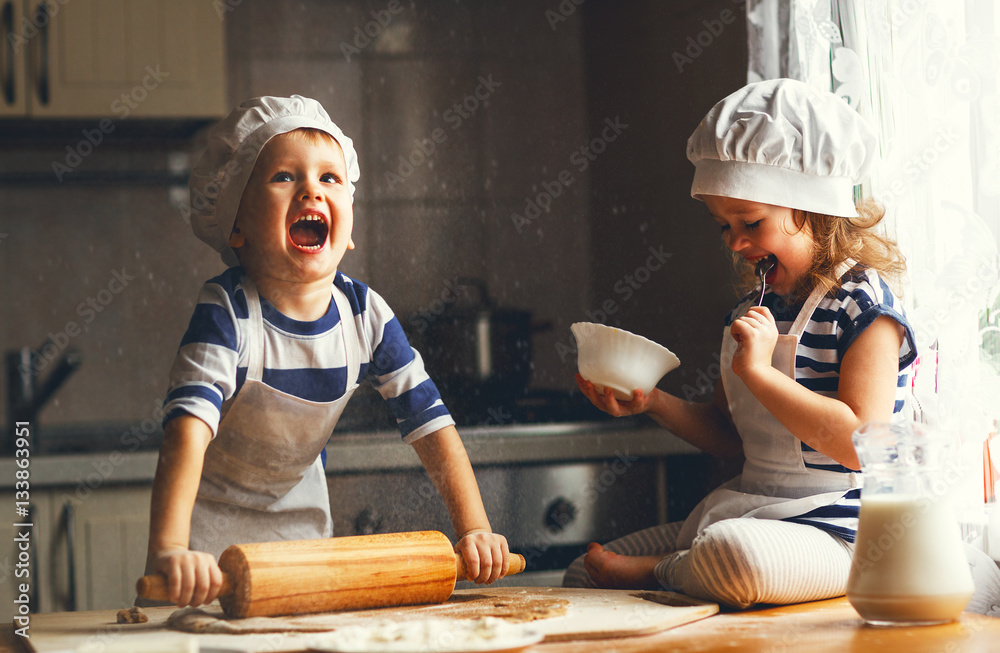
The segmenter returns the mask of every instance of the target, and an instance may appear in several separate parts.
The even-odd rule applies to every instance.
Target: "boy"
[[[368,377],[391,405],[405,441],[413,446],[446,503],[459,539],[455,549],[466,561],[469,580],[491,583],[508,572],[508,548],[504,536],[492,533],[469,460],[448,411],[390,309],[376,293],[336,271],[345,251],[352,248],[353,190],[360,173],[353,145],[314,99],[258,97],[243,103],[210,132],[208,149],[191,174],[192,224],[195,234],[220,253],[230,269],[205,285],[173,366],[166,405],[165,434],[154,481],[147,569],[166,575],[171,601],[180,607],[214,601],[222,583],[216,557],[232,543],[332,537],[329,497],[320,455],[348,399],[362,378]]]

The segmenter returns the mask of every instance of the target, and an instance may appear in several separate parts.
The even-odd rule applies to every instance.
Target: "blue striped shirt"
[[[907,420],[907,398],[910,394],[909,383],[917,353],[914,334],[901,302],[875,270],[857,264],[841,278],[842,286],[835,294],[826,297],[821,301],[804,327],[796,353],[795,381],[822,396],[837,398],[841,363],[845,353],[858,336],[880,316],[890,317],[904,327],[905,335],[898,354],[898,371],[893,416],[893,422]],[[816,526],[850,541],[854,540],[860,503],[859,490],[851,490],[834,503],[786,520]],[[779,334],[788,334],[802,305],[788,305],[779,295],[769,292],[764,296],[764,303],[774,316]],[[804,443],[800,443],[804,464],[808,468],[847,473],[852,471]],[[760,297],[758,290],[750,293],[726,316],[726,327],[742,314]]]
[[[890,317],[904,327],[905,335],[898,354],[898,370],[896,396],[893,408],[893,422],[907,419],[904,410],[910,393],[909,384],[916,355],[915,337],[901,302],[875,270],[857,265],[841,277],[842,287],[832,296],[827,296],[821,301],[804,327],[796,353],[795,380],[804,387],[824,396],[837,398],[841,363],[845,353],[858,336],[880,316]],[[779,334],[788,334],[802,304],[789,305],[778,295],[767,291],[763,302],[773,314]],[[847,472],[851,471],[802,443],[806,467]],[[726,317],[726,327],[742,315],[759,296],[759,291],[752,291]]]
[[[856,538],[860,508],[860,489],[853,489],[848,491],[834,503],[814,509],[801,515],[782,519],[785,521],[813,526],[835,535],[848,542],[854,542]]]
[[[262,296],[261,307],[265,333],[262,382],[277,390],[313,402],[330,402],[342,398],[350,387],[367,379],[381,393],[393,412],[404,440],[409,442],[454,423],[432,380],[427,376],[420,355],[411,348],[399,322],[383,299],[367,286],[338,272],[333,284],[346,295],[355,321],[360,353],[360,369],[357,379],[348,379],[340,313],[332,300],[326,314],[314,321],[298,321],[281,314]],[[165,403],[166,422],[182,412],[203,419],[215,435],[224,402],[235,396],[246,379],[249,357],[247,330],[248,309],[241,283],[243,268],[231,268],[204,285],[170,373],[170,385]]]

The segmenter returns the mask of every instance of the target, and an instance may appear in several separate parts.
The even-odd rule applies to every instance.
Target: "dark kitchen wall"
[[[407,327],[414,312],[430,322],[450,299],[459,278],[482,278],[498,307],[525,309],[554,328],[537,336],[533,386],[572,389],[572,365],[559,359],[555,341],[584,310],[589,292],[588,173],[577,170],[545,212],[525,222],[514,217],[566,168],[572,152],[584,143],[587,131],[580,13],[551,25],[540,2],[244,0],[216,3],[224,15],[227,44],[228,93],[232,104],[254,95],[299,93],[317,98],[357,145],[362,175],[355,200],[355,251],[347,253],[341,269],[382,293]],[[217,255],[195,238],[183,218],[184,188],[169,182],[167,168],[189,167],[205,141],[153,136],[137,120],[104,141],[63,182],[53,179],[51,166],[94,120],[50,131],[30,124],[31,137],[5,138],[0,155],[0,263],[0,299],[9,312],[0,325],[0,349],[40,345],[50,333],[57,344],[46,349],[55,356],[78,348],[84,361],[41,414],[42,425],[148,419],[164,396],[168,370],[201,283],[223,269]],[[127,286],[113,281],[115,272],[126,274]],[[129,182],[147,171],[154,181]],[[102,298],[92,310],[87,300]]]
[[[534,388],[572,389],[575,364],[569,324],[597,318],[609,300],[615,310],[605,320],[658,340],[680,354],[683,365],[662,383],[676,391],[709,364],[722,314],[730,302],[717,232],[687,192],[691,169],[682,155],[685,137],[714,100],[739,85],[746,72],[742,8],[728,1],[686,2],[513,1],[501,2],[318,0],[244,0],[224,3],[230,102],[261,94],[306,94],[320,100],[358,147],[362,175],[355,202],[355,251],[348,254],[341,268],[382,293],[408,327],[412,313],[434,318],[460,277],[481,277],[499,307],[525,309],[554,328],[535,337]],[[94,120],[13,137],[6,131],[0,156],[0,252],[1,350],[56,340],[55,354],[78,348],[84,362],[41,414],[42,425],[149,419],[164,396],[169,367],[202,282],[223,269],[218,257],[193,236],[183,217],[184,187],[169,179],[182,173],[204,145],[202,138],[150,131],[132,120],[103,142],[62,182],[51,179],[51,166]],[[672,58],[730,7],[739,16],[679,72]]]
[[[744,3],[725,0],[659,2],[650,0],[618,3],[588,3],[583,7],[589,134],[600,135],[610,117],[628,125],[621,140],[612,143],[595,160],[591,169],[590,315],[596,319],[643,335],[671,349],[681,359],[681,366],[666,376],[659,387],[688,398],[707,400],[718,377],[717,359],[724,316],[735,302],[729,260],[722,247],[719,230],[701,203],[689,197],[693,168],[686,157],[686,139],[713,104],[746,83],[747,54]]]
[[[496,307],[531,311],[535,322],[553,325],[533,338],[534,366],[531,383],[536,388],[572,389],[573,363],[559,358],[556,344],[583,311],[588,297],[589,206],[587,170],[570,169],[569,156],[587,140],[581,15],[550,24],[539,2],[246,2],[231,13],[229,29],[230,96],[301,93],[318,98],[356,143],[362,172],[355,203],[355,251],[348,253],[343,268],[383,294],[415,341],[431,328],[442,311],[452,307],[465,278],[481,278]],[[558,194],[540,215],[524,216],[526,205],[555,182]],[[467,385],[442,386],[445,401],[457,405],[470,390]],[[442,381],[442,360],[428,355],[424,362],[433,376]],[[354,422],[357,408],[374,393],[362,391],[349,412]],[[466,418],[476,423],[490,418],[487,409]],[[560,184],[557,175],[567,169],[572,176],[569,184]],[[469,287],[462,303],[475,301],[478,293]]]

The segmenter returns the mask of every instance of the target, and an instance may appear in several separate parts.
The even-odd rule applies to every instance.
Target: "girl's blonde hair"
[[[901,295],[903,277],[906,270],[905,258],[896,243],[891,239],[876,232],[874,228],[882,221],[885,213],[884,208],[870,198],[857,206],[859,217],[847,218],[794,210],[794,221],[799,229],[808,229],[814,241],[813,265],[803,277],[789,302],[802,303],[816,287],[824,287],[829,295],[840,289],[842,283],[835,273],[836,267],[845,260],[852,259],[881,273],[897,295]],[[752,266],[741,256],[733,252],[734,263],[739,277],[738,286],[742,294],[755,288],[759,283]]]

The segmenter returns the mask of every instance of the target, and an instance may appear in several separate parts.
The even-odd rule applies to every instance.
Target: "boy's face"
[[[273,137],[260,152],[241,200],[230,243],[237,250],[241,264],[258,283],[265,278],[286,282],[301,283],[322,280],[333,275],[347,249],[353,249],[351,238],[353,223],[352,197],[347,184],[347,172],[343,151],[335,141],[309,133],[291,132]]]

